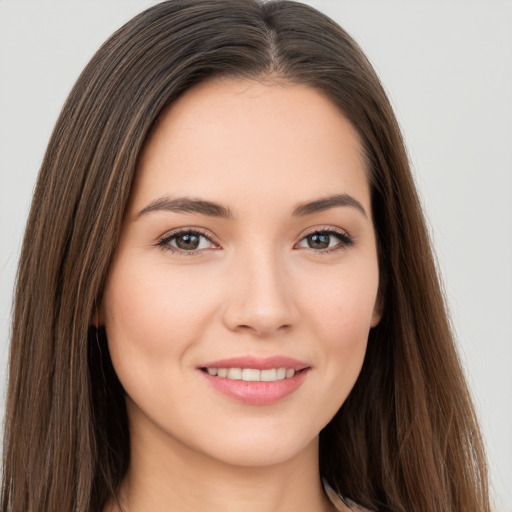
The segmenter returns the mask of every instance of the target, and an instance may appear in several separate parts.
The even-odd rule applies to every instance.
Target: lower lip
[[[298,389],[303,382],[309,369],[303,369],[290,378],[268,382],[235,380],[231,379],[213,376],[202,370],[200,371],[214,389],[242,403],[254,405],[267,405],[278,402]]]

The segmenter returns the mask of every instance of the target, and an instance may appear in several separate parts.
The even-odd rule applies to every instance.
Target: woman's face
[[[381,316],[376,302],[379,279],[375,236],[371,213],[369,188],[361,145],[354,129],[326,97],[307,86],[234,80],[203,83],[185,94],[164,114],[143,151],[120,239],[108,277],[101,310],[101,321],[105,323],[113,365],[125,390],[132,438],[146,439],[232,464],[265,465],[291,459],[311,445],[345,400],[357,378],[363,362],[369,330]]]

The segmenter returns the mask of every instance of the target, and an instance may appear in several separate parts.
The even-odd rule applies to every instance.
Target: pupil
[[[188,250],[192,250],[196,249],[199,245],[199,236],[192,234],[184,234],[186,235],[181,235],[177,237],[176,241],[176,245],[181,249]]]
[[[308,244],[310,248],[317,249],[324,249],[329,247],[330,237],[329,235],[325,234],[315,234],[308,236]]]

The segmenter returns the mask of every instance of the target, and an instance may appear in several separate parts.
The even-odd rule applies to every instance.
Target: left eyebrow
[[[337,207],[350,207],[354,208],[364,215],[364,217],[368,217],[363,205],[353,197],[347,194],[338,194],[310,202],[300,204],[294,209],[293,214],[295,216],[304,216],[325,211]]]

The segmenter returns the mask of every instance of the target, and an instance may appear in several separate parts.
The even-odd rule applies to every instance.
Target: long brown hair
[[[366,153],[381,272],[382,321],[370,333],[366,358],[355,387],[338,413],[320,434],[320,472],[337,492],[368,508],[381,511],[489,512],[486,466],[478,426],[453,341],[426,228],[397,121],[376,74],[356,43],[334,22],[309,6],[287,1],[264,3],[253,0],[174,0],[151,7],[118,30],[96,53],[77,81],[56,124],[40,172],[27,225],[17,279],[5,425],[2,509],[9,512],[97,512],[114,497],[129,465],[129,436],[123,391],[110,362],[104,331],[90,328],[116,245],[140,150],[161,112],[187,89],[209,77],[221,75],[254,78],[276,77],[317,88],[330,98],[358,131]]]

